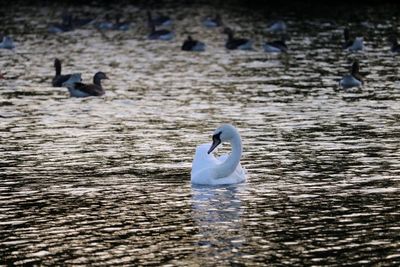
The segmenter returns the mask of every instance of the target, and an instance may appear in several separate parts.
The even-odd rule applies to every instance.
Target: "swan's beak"
[[[220,143],[221,145],[221,141],[220,137],[221,133],[213,135],[213,142],[210,148],[207,153],[210,154]]]

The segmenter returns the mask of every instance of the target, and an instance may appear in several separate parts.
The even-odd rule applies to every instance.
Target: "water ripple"
[[[334,21],[319,19],[302,19],[293,14],[284,16],[290,30],[288,55],[268,55],[261,51],[262,42],[276,37],[264,33],[265,18],[235,10],[221,10],[222,17],[240,36],[252,38],[255,43],[255,51],[226,51],[223,46],[225,38],[218,30],[203,29],[198,24],[202,17],[215,12],[207,6],[163,9],[163,13],[174,15],[177,40],[161,43],[146,40],[145,12],[136,6],[124,7],[124,14],[134,21],[134,28],[126,33],[107,32],[103,34],[89,26],[72,32],[56,35],[45,34],[47,23],[57,20],[62,10],[49,8],[21,7],[0,19],[15,35],[17,51],[0,51],[0,65],[6,74],[7,80],[0,80],[0,264],[9,265],[219,265],[333,265],[366,265],[395,266],[400,264],[399,218],[400,136],[398,61],[383,41],[396,21],[367,10],[370,21],[349,21],[356,31],[365,33],[366,51],[354,54],[340,50],[342,28],[349,22],[345,15]],[[248,182],[244,185],[215,188],[192,187],[189,180],[192,157],[197,144],[209,142],[212,131],[222,122],[233,122],[240,131],[244,145],[242,164],[249,172]],[[50,88],[55,56],[63,59],[63,72],[81,72],[85,81],[90,81],[95,71],[104,71],[112,79],[105,81],[106,95],[100,98],[70,99],[65,88]],[[362,90],[344,91],[337,88],[340,77],[347,72],[354,57],[359,59],[366,83]],[[188,33],[207,43],[207,52],[194,54],[181,52],[179,47]],[[92,12],[104,13],[104,8],[97,7]],[[230,151],[226,145],[220,152]]]

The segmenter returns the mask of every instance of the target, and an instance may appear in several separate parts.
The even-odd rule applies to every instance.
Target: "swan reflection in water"
[[[240,196],[245,189],[246,184],[212,187],[197,185],[192,185],[192,218],[198,227],[199,233],[199,237],[198,245],[202,248],[208,248],[206,252],[208,255],[212,254],[216,257],[220,256],[226,258],[229,254],[233,256],[238,248],[240,248],[245,241],[241,222],[242,208]]]

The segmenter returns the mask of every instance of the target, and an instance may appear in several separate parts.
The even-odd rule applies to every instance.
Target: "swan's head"
[[[238,135],[237,131],[235,127],[229,124],[223,124],[215,130],[212,138],[213,140],[213,142],[210,148],[207,153],[209,154],[219,145],[224,142],[229,141],[236,135]]]

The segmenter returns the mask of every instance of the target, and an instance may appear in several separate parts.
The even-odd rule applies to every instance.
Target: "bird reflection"
[[[240,196],[240,192],[244,190],[245,184],[237,185],[214,187],[196,186],[192,186],[192,217],[198,227],[200,238],[198,245],[202,247],[210,248],[214,251],[208,251],[216,256],[233,252],[241,246],[245,240],[243,236],[241,220],[242,208]]]

